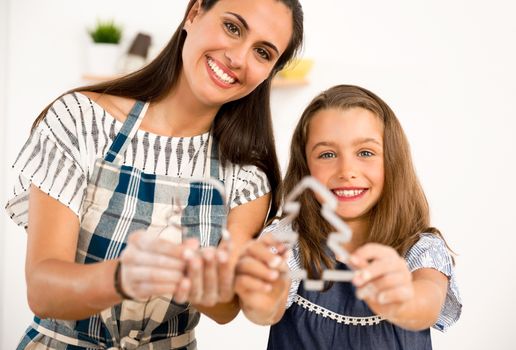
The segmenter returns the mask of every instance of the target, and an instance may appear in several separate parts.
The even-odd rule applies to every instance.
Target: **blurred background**
[[[291,132],[304,107],[320,91],[336,84],[357,84],[372,90],[385,100],[397,114],[409,138],[417,171],[431,205],[433,224],[442,231],[453,249],[457,252],[457,272],[464,306],[461,320],[445,334],[433,330],[434,349],[514,349],[512,332],[516,305],[513,298],[516,293],[514,253],[516,230],[513,220],[516,212],[516,136],[516,44],[516,4],[511,0],[478,1],[474,0],[393,0],[389,1],[301,0],[305,13],[306,42],[303,57],[313,60],[313,66],[305,80],[277,84],[272,91],[272,105],[278,153],[284,170],[286,165]],[[164,45],[182,18],[187,0],[151,0],[144,2],[131,0],[87,1],[46,0],[0,0],[0,200],[6,202],[14,180],[11,165],[29,133],[31,123],[46,105],[65,90],[106,76],[109,72],[94,73],[88,60],[90,41],[89,29],[94,28],[98,20],[112,20],[123,27],[118,52],[127,52],[138,32],[152,38],[147,54],[150,58]],[[26,234],[4,215],[0,215],[0,349],[13,349],[31,319],[25,296],[24,266]],[[197,331],[199,349],[265,349],[269,328],[253,325],[240,315],[234,322],[222,327],[203,317]],[[138,59],[117,65],[139,64]]]

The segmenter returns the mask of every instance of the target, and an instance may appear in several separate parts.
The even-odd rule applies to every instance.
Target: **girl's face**
[[[380,119],[370,111],[363,108],[355,107],[346,110],[332,108],[319,111],[312,118],[309,125],[306,148],[305,152],[310,174],[331,190],[338,200],[337,214],[347,222],[365,222],[368,213],[378,201],[381,195],[384,183],[383,138],[384,127]]]
[[[207,13],[196,4],[190,13],[184,26],[187,34],[182,54],[183,64],[182,79],[190,89],[191,94],[206,106],[219,106],[247,95],[268,77],[278,59],[288,46],[292,33],[292,11],[279,0],[220,0]]]

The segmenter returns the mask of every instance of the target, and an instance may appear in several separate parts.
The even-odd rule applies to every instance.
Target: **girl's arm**
[[[276,241],[268,234],[250,243],[242,255],[237,266],[237,275],[235,285],[235,289],[240,298],[240,304],[244,313],[248,319],[255,323],[262,325],[270,325],[279,321],[282,317],[284,313],[291,281],[288,277],[288,267],[286,263],[286,256],[288,252],[284,246]],[[274,248],[274,254],[271,248]]]
[[[375,243],[369,243],[358,249],[352,254],[350,261],[358,270],[353,282],[357,288],[357,297],[365,300],[374,312],[400,327],[411,330],[420,330],[428,328],[435,324],[445,300],[447,291],[448,279],[444,274],[436,270],[428,268],[419,269],[411,273],[406,262],[393,248]]]
[[[114,274],[117,261],[112,260],[89,264],[76,264],[75,258],[79,233],[79,222],[77,216],[64,205],[35,187],[31,185],[29,203],[29,221],[26,266],[27,295],[30,308],[40,318],[53,318],[74,320],[86,318],[120,302],[121,298],[114,289]],[[183,265],[180,260],[174,259],[171,255],[181,256],[182,252],[178,246],[166,241],[160,242],[140,239],[138,233],[130,236],[130,241],[126,249],[129,253],[122,267],[122,275],[125,276],[122,286],[126,292],[131,291],[131,296],[143,298],[153,295],[165,294],[173,291],[182,274]]]
[[[231,237],[230,247],[219,246],[215,254],[210,254],[210,259],[204,259],[199,263],[204,266],[203,281],[199,283],[205,286],[203,293],[188,298],[197,309],[219,323],[226,323],[234,319],[240,310],[238,299],[234,292],[235,267],[242,251],[244,247],[263,227],[268,210],[271,196],[269,193],[252,201],[234,208],[229,212],[227,223],[227,228],[230,233]],[[206,306],[205,299],[206,294],[218,294],[218,300],[222,301],[213,306]],[[211,292],[205,288],[211,288]],[[217,290],[213,291],[214,286]]]

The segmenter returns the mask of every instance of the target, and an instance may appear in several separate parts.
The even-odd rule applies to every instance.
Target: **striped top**
[[[445,331],[460,318],[462,306],[452,260],[444,241],[436,235],[428,233],[424,233],[419,240],[411,248],[406,254],[405,259],[411,272],[423,268],[433,268],[447,276],[449,283],[446,298],[437,321],[432,327],[441,331]],[[303,269],[299,245],[297,242],[294,246],[287,262],[291,271]],[[270,232],[285,232],[292,229],[291,224],[285,222],[285,220],[279,220],[264,229],[263,233]],[[293,280],[291,284],[287,301],[287,308],[291,306],[298,297],[297,293],[300,285],[300,280]]]
[[[87,183],[92,173],[96,159],[103,158],[123,124],[112,116],[99,105],[81,93],[72,93],[63,96],[52,105],[44,119],[33,132],[23,147],[13,165],[18,177],[13,189],[13,193],[6,206],[7,212],[17,224],[26,228],[28,224],[28,190],[31,183],[37,186],[43,191],[67,206],[80,218],[82,202]],[[138,129],[123,157],[123,164],[141,169],[146,173],[184,178],[199,178],[203,176],[208,143],[209,133],[188,137],[168,137],[158,135]],[[226,199],[231,208],[244,204],[270,192],[270,186],[266,174],[255,166],[249,165],[242,166],[230,163],[220,168],[221,178],[225,179]]]

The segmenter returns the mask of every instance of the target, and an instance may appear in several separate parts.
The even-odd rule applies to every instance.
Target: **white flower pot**
[[[120,57],[120,45],[116,44],[100,43],[90,43],[87,50],[87,74],[101,76],[110,76],[118,73],[118,65]]]

